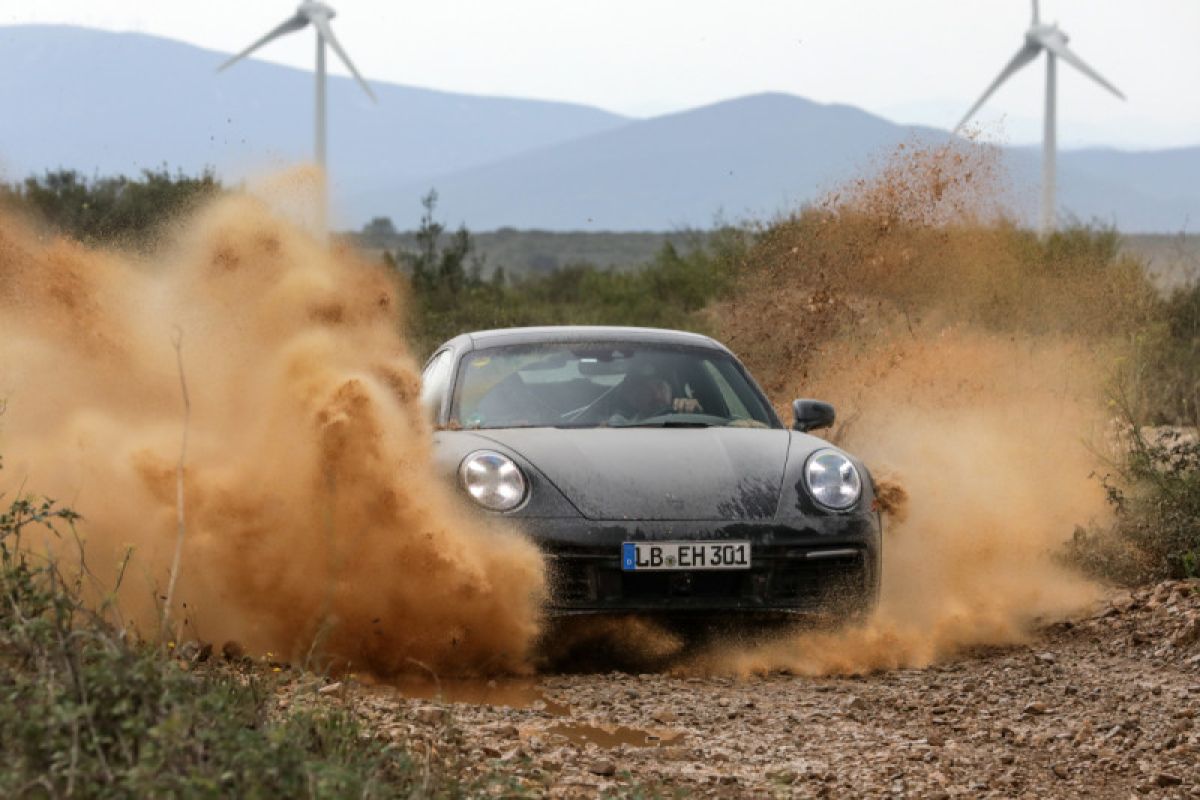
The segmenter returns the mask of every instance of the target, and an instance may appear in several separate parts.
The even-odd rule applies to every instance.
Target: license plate
[[[750,543],[746,541],[696,542],[628,542],[622,544],[622,570],[627,571],[717,570],[750,569]]]

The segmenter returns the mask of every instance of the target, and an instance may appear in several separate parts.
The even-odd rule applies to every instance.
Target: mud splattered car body
[[[606,327],[547,327],[476,332],[455,337],[437,350],[424,369],[422,398],[436,422],[436,462],[473,501],[495,514],[512,518],[537,541],[549,558],[553,612],[562,614],[623,611],[705,614],[729,612],[837,612],[869,607],[877,597],[881,562],[881,522],[869,473],[859,461],[807,432],[833,423],[833,408],[817,401],[796,400],[792,430],[783,426],[760,389],[729,350],[708,337],[676,331]]]

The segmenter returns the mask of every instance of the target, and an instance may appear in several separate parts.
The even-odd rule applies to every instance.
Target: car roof
[[[496,346],[549,342],[602,341],[622,341],[700,346],[728,352],[727,348],[708,336],[684,331],[654,328],[613,326],[539,326],[484,330],[466,333],[450,341],[464,349],[475,349]]]

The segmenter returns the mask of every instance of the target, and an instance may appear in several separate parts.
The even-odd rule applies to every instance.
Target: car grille
[[[621,570],[617,559],[569,554],[550,556],[552,604],[561,608],[592,607],[688,606],[703,601],[740,607],[808,608],[822,606],[843,597],[857,599],[867,587],[868,571],[863,551],[851,548],[835,558],[808,558],[809,551],[794,548],[774,554],[756,554],[752,569],[731,571],[657,572],[626,572]]]

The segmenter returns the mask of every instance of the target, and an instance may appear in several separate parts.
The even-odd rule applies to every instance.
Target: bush
[[[1132,363],[1129,378],[1136,388],[1140,402],[1139,411],[1144,418],[1155,425],[1200,426],[1200,312],[1200,285],[1176,290],[1158,302],[1154,316],[1155,322],[1140,339],[1141,349]]]
[[[1069,548],[1070,557],[1093,575],[1130,585],[1165,578],[1200,577],[1200,441],[1194,433],[1172,428],[1140,428],[1130,426],[1126,442],[1127,452],[1113,474],[1104,479],[1109,500],[1116,514],[1114,526],[1105,530],[1077,529]]]
[[[1127,584],[1159,579],[1200,576],[1200,392],[1200,286],[1191,286],[1154,299],[1146,323],[1133,334],[1129,351],[1113,378],[1113,394],[1124,434],[1113,470],[1104,482],[1116,521],[1107,530],[1078,530],[1069,550],[1071,557],[1095,575]]]
[[[442,229],[432,221],[431,205],[422,221],[422,250],[418,253],[399,253],[390,258],[391,263],[411,271],[412,311],[409,334],[415,353],[427,356],[440,342],[467,331],[503,327],[570,324],[653,326],[703,331],[709,326],[702,310],[729,290],[736,264],[751,240],[747,232],[732,227],[709,235],[705,243],[684,252],[667,243],[652,262],[637,270],[600,269],[588,264],[571,265],[510,284],[500,271],[490,282],[480,279],[480,268],[468,270],[463,266],[472,250],[471,234],[460,228],[444,246],[440,240]]]
[[[369,737],[349,708],[324,703],[310,710],[276,711],[274,680],[222,664],[189,669],[191,663],[170,656],[160,647],[139,640],[122,626],[111,595],[92,587],[73,528],[78,515],[47,500],[17,498],[0,517],[0,796],[173,797],[361,797],[406,795],[465,796],[499,783],[491,776],[481,785],[460,783],[454,763],[419,764],[404,748]],[[78,569],[65,569],[54,558],[34,556],[28,539],[44,535],[78,546]],[[90,606],[83,598],[94,593],[100,598]]]
[[[194,178],[180,173],[173,175],[164,167],[158,170],[144,170],[139,178],[120,176],[89,179],[74,170],[50,171],[39,177],[31,177],[15,187],[0,187],[0,198],[19,208],[27,210],[59,232],[90,245],[102,244],[144,250],[155,245],[169,223],[220,191],[222,187],[210,170]]]

